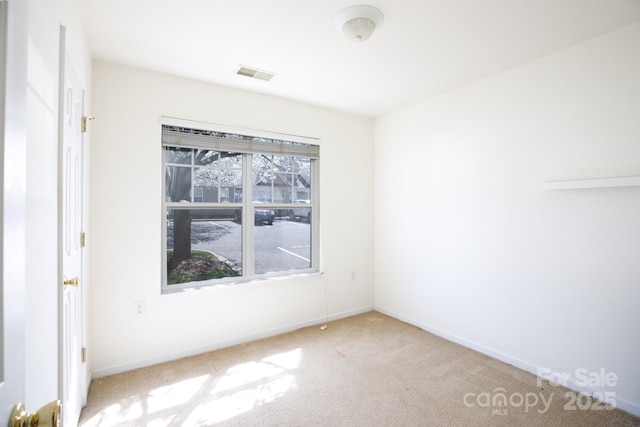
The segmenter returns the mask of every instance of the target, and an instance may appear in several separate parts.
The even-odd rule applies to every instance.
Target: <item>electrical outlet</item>
[[[145,301],[135,301],[133,304],[134,313],[134,317],[144,317],[146,314],[146,305]]]
[[[356,271],[352,271],[351,274],[351,281],[354,282],[357,280],[357,276]]]

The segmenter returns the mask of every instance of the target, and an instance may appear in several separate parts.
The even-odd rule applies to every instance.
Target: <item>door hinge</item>
[[[86,234],[85,232],[81,232],[80,236],[80,240],[81,246],[82,247],[84,248],[86,245]]]
[[[84,347],[82,347],[81,352],[81,359],[82,363],[86,363],[86,348]]]
[[[94,120],[94,117],[87,116],[83,116],[81,122],[81,129],[83,133],[86,133],[87,131],[87,127],[88,121]]]

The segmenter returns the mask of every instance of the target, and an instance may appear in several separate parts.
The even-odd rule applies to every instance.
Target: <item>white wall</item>
[[[90,237],[92,294],[89,306],[92,368],[95,377],[324,321],[325,315],[323,284],[327,290],[329,313],[337,317],[370,309],[373,305],[373,225],[372,120],[258,94],[235,90],[103,62],[94,62],[92,114],[97,118],[93,123],[91,166],[91,222]],[[321,235],[325,274],[238,286],[225,290],[203,290],[160,296],[162,262],[161,253],[161,171],[160,116],[167,116],[260,130],[321,138]],[[146,317],[133,318],[133,301],[146,300]],[[351,271],[357,271],[357,281],[351,282]]]
[[[603,368],[618,375],[618,383],[613,389],[619,407],[640,415],[640,187],[555,191],[540,188],[545,181],[640,175],[640,23],[631,26],[376,119],[374,124],[375,218],[375,308],[534,372],[539,368],[571,373],[574,380],[580,367],[594,373]]]

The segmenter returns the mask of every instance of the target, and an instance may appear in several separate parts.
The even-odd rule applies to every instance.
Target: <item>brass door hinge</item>
[[[81,125],[81,129],[83,133],[86,133],[87,131],[87,127],[88,121],[94,120],[94,117],[87,116],[83,116],[82,118]]]
[[[80,282],[79,281],[79,277],[77,276],[70,279],[67,279],[65,276],[63,279],[63,288],[65,288],[68,286],[77,287],[75,288],[79,287]]]
[[[82,363],[86,363],[86,350],[88,350],[84,347],[82,347],[81,352],[81,359]]]
[[[81,246],[82,247],[84,248],[86,245],[86,233],[84,232],[82,232],[80,236],[80,240]]]

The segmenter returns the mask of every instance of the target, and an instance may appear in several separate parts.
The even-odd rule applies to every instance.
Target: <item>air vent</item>
[[[248,67],[244,66],[240,66],[236,72],[236,74],[257,79],[266,81],[270,81],[275,75],[275,74],[266,71]]]

